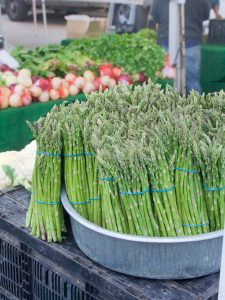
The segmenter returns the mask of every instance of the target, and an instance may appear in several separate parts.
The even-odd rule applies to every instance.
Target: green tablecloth
[[[26,121],[32,122],[47,114],[55,104],[56,105],[62,104],[63,100],[58,101],[51,101],[44,103],[36,102],[29,106],[17,108],[11,108],[0,110],[0,152],[12,150],[20,150],[26,146],[32,139],[32,134],[27,125]],[[84,101],[86,99],[84,94],[80,94],[77,96],[68,98],[67,101],[70,102],[74,101],[76,99],[80,101]],[[161,84],[162,89],[165,89],[166,84],[174,85],[172,80],[160,80],[157,82]]]
[[[51,109],[55,105],[62,104],[63,100],[57,101],[51,101],[44,103],[36,102],[29,106],[17,108],[9,108],[4,110],[0,110],[0,152],[11,150],[20,150],[28,144],[32,140],[32,136],[31,132],[27,126],[26,120],[32,122],[38,119],[42,116],[45,116]],[[81,101],[85,101],[85,94],[80,94],[80,95],[68,98],[67,101],[70,102],[77,100]]]
[[[215,82],[221,80],[225,75],[225,46],[223,45],[215,45],[203,44],[201,48],[201,84],[203,92],[207,92],[205,93],[219,91],[222,89],[225,90],[225,82]]]

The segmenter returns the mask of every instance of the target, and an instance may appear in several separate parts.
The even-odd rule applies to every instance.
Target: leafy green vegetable
[[[6,85],[6,83],[2,76],[4,75],[2,74],[0,74],[0,88],[1,86],[5,87]]]
[[[21,68],[25,67],[30,69],[33,74],[45,76],[54,74],[57,75],[63,75],[69,71],[74,71],[82,73],[86,68],[95,71],[99,64],[103,62],[111,63],[115,66],[122,67],[127,74],[134,75],[141,72],[154,81],[156,80],[156,72],[161,70],[164,64],[165,54],[162,48],[156,44],[156,33],[148,29],[144,29],[137,33],[133,34],[125,34],[121,35],[115,34],[104,34],[96,38],[84,38],[73,40],[67,46],[51,45],[43,47],[40,47],[34,50],[26,50],[22,47],[18,47],[12,51],[12,55],[19,61]]]
[[[121,35],[115,34],[104,34],[95,39],[91,39],[85,38],[72,41],[68,48],[72,52],[77,50],[89,56],[94,60],[100,60],[105,62],[109,62],[116,66],[124,68],[124,71],[132,75],[141,72],[153,80],[156,79],[156,72],[160,70],[164,64],[164,57],[165,55],[161,47],[157,45],[155,40],[153,38],[149,38],[145,31],[135,34],[125,34]]]
[[[75,71],[82,74],[87,67],[88,66],[90,70],[96,71],[95,63],[86,55],[82,55],[79,51],[71,51],[62,46],[56,45],[51,45],[37,48],[34,50],[26,50],[21,46],[14,49],[11,53],[18,61],[20,64],[20,68],[29,68],[32,74],[46,77],[51,76],[63,76],[70,71]]]

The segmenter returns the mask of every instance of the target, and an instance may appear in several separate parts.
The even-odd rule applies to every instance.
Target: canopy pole
[[[169,7],[169,51],[170,61],[171,65],[176,68],[176,77],[174,82],[174,86],[182,95],[186,95],[186,87],[185,54],[185,16],[184,9],[186,0],[170,0]],[[179,24],[179,26],[176,25]]]
[[[48,32],[47,27],[47,20],[46,5],[45,0],[42,0],[42,12],[43,18],[44,28],[46,36],[47,36]]]
[[[186,96],[186,77],[185,58],[185,20],[184,3],[180,1],[179,4],[179,17],[180,31],[180,35],[179,39],[180,43],[180,68],[181,84],[180,88],[182,95]]]
[[[33,16],[33,21],[35,32],[36,34],[37,32],[37,11],[36,0],[32,0],[32,4]]]

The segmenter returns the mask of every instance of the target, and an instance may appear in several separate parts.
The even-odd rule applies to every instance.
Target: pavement
[[[48,27],[46,33],[45,31],[42,18],[42,15],[39,11],[38,16],[38,25],[36,29],[33,24],[33,19],[32,15],[29,15],[27,20],[22,22],[14,22],[10,21],[7,15],[3,14],[1,18],[0,27],[0,34],[4,33],[3,34],[5,41],[5,49],[9,50],[17,46],[22,45],[28,48],[34,48],[40,46],[57,43],[58,44],[61,40],[66,38],[66,26],[65,15],[61,13],[53,13],[49,12],[47,16]],[[91,16],[99,16],[98,10],[93,10],[87,13]],[[79,12],[81,14],[85,12]]]
[[[59,14],[55,14],[51,13],[53,14],[48,14],[47,18],[48,22],[47,32],[45,32],[42,20],[42,16],[40,13],[38,16],[38,25],[36,31],[33,22],[32,16],[29,16],[27,20],[22,22],[14,22],[10,21],[7,15],[2,15],[2,29],[5,41],[5,48],[9,50],[17,46],[22,45],[28,48],[35,48],[35,47],[49,44],[54,43],[59,43],[62,39],[66,38],[66,23],[63,15]]]

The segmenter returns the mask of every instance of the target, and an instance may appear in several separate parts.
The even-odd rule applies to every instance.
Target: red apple
[[[59,91],[55,90],[56,89],[51,89],[49,93],[49,95],[51,100],[59,100],[60,96],[60,95]]]
[[[8,107],[9,105],[9,98],[11,94],[11,92],[9,88],[5,87],[0,87],[0,109],[3,109]]]
[[[121,76],[122,72],[122,69],[118,67],[113,67],[112,70],[115,78],[117,79]]]
[[[40,78],[35,82],[35,86],[39,86],[43,91],[49,91],[51,88],[51,83],[49,79]]]
[[[38,100],[41,102],[48,102],[49,100],[49,92],[47,91],[43,91],[39,97]]]
[[[73,73],[69,73],[65,76],[65,80],[70,84],[74,84],[76,77]]]
[[[18,94],[12,94],[9,99],[9,105],[12,107],[16,107],[14,108],[22,106],[22,100],[20,95]]]
[[[32,102],[32,98],[30,93],[26,90],[25,90],[22,95],[21,97],[23,105],[26,106],[30,105]]]
[[[79,89],[74,85],[70,85],[69,90],[70,95],[73,96],[77,95],[79,93]]]
[[[75,79],[75,84],[78,89],[83,89],[84,85],[85,85],[86,81],[83,77],[79,76]]]
[[[109,85],[111,78],[110,76],[106,75],[104,76],[102,76],[101,79],[101,84],[107,86]]]
[[[91,71],[90,70],[86,70],[83,75],[83,76],[87,82],[93,82],[95,78],[95,74]]]
[[[132,81],[129,75],[128,74],[124,74],[120,76],[118,80],[119,84],[124,85],[128,85],[132,84]]]
[[[65,87],[62,88],[58,90],[60,97],[61,98],[63,99],[68,97],[69,95],[69,89],[67,88],[63,88]]]
[[[84,85],[83,92],[86,93],[90,93],[94,91],[95,91],[95,87],[93,83],[90,82],[86,82],[85,87]]]
[[[108,76],[112,78],[114,78],[114,73],[112,69],[112,65],[110,64],[105,64],[103,65],[99,68],[100,76]]]
[[[147,77],[142,73],[138,73],[134,75],[133,78],[134,81],[139,81],[137,82],[144,83],[147,79]]]

